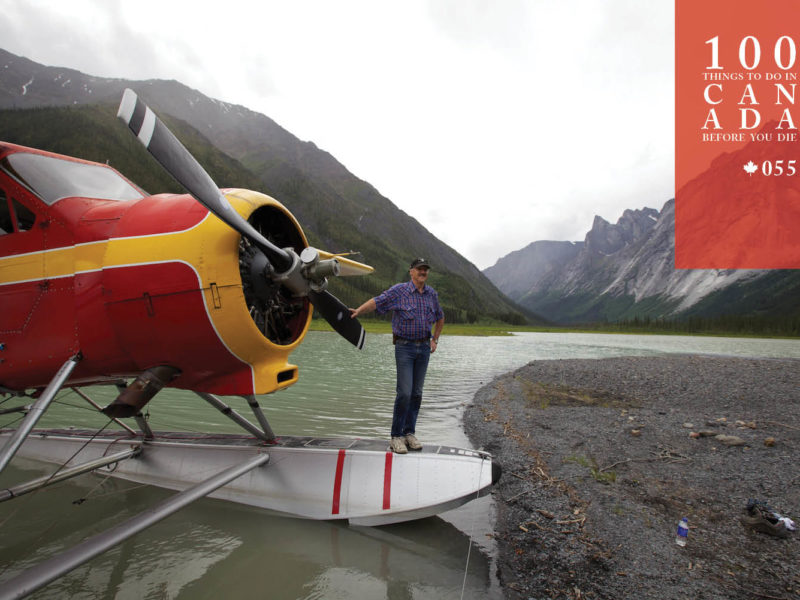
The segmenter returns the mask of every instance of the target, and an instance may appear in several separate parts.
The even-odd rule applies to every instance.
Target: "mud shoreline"
[[[780,539],[745,528],[739,520],[750,497],[768,502],[772,508],[800,523],[800,360],[754,359],[684,355],[661,357],[631,357],[589,360],[535,361],[480,388],[464,416],[465,429],[475,445],[492,453],[504,467],[504,476],[493,491],[497,507],[498,576],[507,598],[702,598],[707,599],[800,598],[800,530]],[[678,520],[687,516],[690,528],[688,546],[678,547],[674,540]]]

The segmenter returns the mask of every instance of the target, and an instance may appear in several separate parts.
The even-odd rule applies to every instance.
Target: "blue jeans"
[[[424,382],[430,356],[430,342],[412,342],[398,338],[395,347],[395,353],[397,376],[397,393],[395,401],[391,433],[391,437],[399,437],[415,433],[416,422],[421,403]]]

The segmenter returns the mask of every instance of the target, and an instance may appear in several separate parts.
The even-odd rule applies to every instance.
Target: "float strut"
[[[256,398],[252,395],[245,396],[245,397],[252,410],[263,430],[267,436],[267,441],[273,441],[276,437],[263,412]]]
[[[148,423],[146,417],[140,412],[134,416],[135,421],[143,433],[144,439],[149,440],[154,439],[154,434]]]
[[[205,400],[224,415],[228,417],[241,427],[263,441],[268,442],[272,441],[275,437],[270,438],[262,431],[213,394],[202,392],[194,392],[199,396]]]
[[[127,459],[137,455],[141,452],[141,447],[137,445],[127,450],[122,451],[90,461],[67,468],[62,469],[51,475],[35,479],[0,491],[0,502],[2,502],[34,491],[47,486],[101,467]]]
[[[80,390],[79,388],[73,387],[72,390],[100,412],[102,412],[102,408],[87,395]],[[133,436],[138,436],[137,432],[117,418],[113,418],[114,423],[115,423],[127,431]]]
[[[65,362],[45,389],[42,394],[31,407],[28,413],[18,428],[0,452],[0,472],[2,472],[40,418],[44,413],[81,359],[81,355],[77,354]]]
[[[256,467],[266,463],[270,456],[264,452],[244,462],[229,468],[173,496],[166,501],[80,544],[65,552],[27,570],[0,586],[0,600],[6,600],[23,598],[84,563],[163,519],[196,500],[203,497]]]

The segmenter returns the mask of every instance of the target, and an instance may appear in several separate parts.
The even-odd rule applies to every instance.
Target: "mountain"
[[[660,211],[652,208],[625,211],[616,224],[611,224],[597,215],[583,242],[534,242],[522,250],[507,255],[485,271],[488,278],[513,300],[550,320],[561,323],[608,321],[646,317],[654,318],[715,317],[722,315],[748,315],[774,317],[800,317],[800,271],[732,270],[707,269],[681,270],[674,269],[674,200],[668,200]]]
[[[270,118],[246,108],[214,100],[176,81],[131,81],[94,77],[69,68],[44,66],[0,49],[0,112],[1,139],[98,161],[93,144],[103,144],[101,160],[107,160],[150,192],[174,190],[174,184],[148,172],[160,169],[118,124],[112,124],[114,110],[125,87],[130,87],[162,117],[222,187],[248,187],[267,193],[285,204],[303,225],[311,244],[333,252],[357,251],[360,259],[376,268],[376,273],[366,278],[340,278],[331,283],[331,290],[348,305],[356,305],[393,283],[407,279],[410,259],[423,255],[434,264],[429,281],[439,292],[449,323],[491,318],[518,324],[538,319],[510,301],[470,262],[434,236],[414,218],[399,209],[371,185],[352,174],[332,156],[309,142],[301,141]],[[72,126],[68,136],[63,128]]]
[[[495,265],[485,270],[484,274],[500,289],[511,298],[523,298],[531,288],[532,282],[540,281],[552,273],[558,271],[575,258],[584,246],[584,242],[548,241],[537,241],[520,250],[515,251],[498,260]]]

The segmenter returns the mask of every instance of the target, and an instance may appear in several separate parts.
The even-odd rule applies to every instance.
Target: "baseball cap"
[[[416,268],[422,266],[430,268],[430,265],[426,259],[422,258],[415,258],[411,263],[410,267],[411,269]]]

